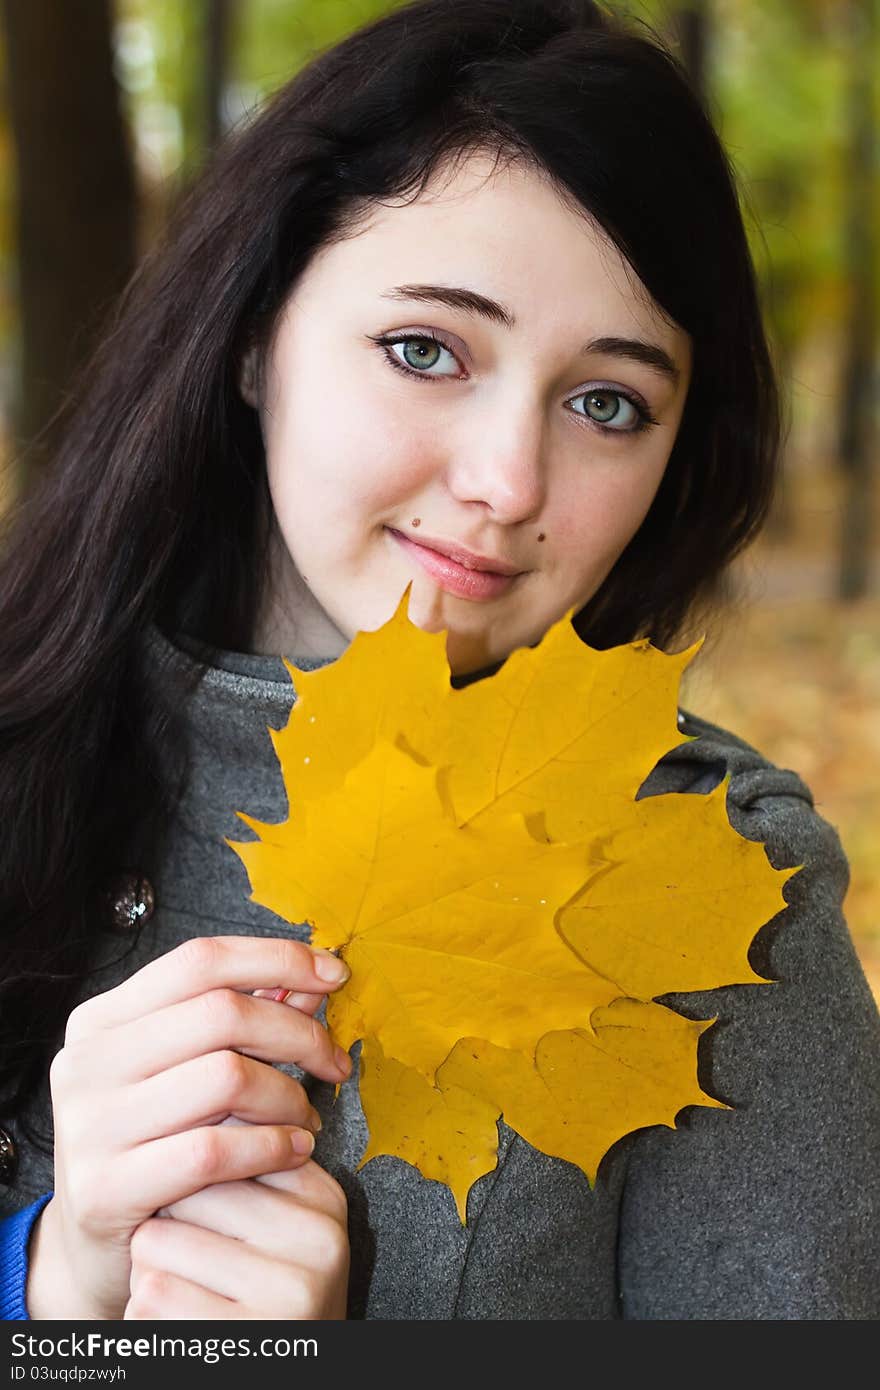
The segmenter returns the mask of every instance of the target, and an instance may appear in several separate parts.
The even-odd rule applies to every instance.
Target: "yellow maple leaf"
[[[418,1168],[424,1177],[445,1183],[451,1188],[462,1223],[465,1219],[467,1195],[472,1183],[495,1168],[497,1161],[497,1124],[502,1107],[468,1086],[461,1087],[440,1077],[434,1086],[419,1072],[385,1056],[376,1038],[365,1038],[360,1055],[360,1093],[365,1114],[369,1115],[369,1140],[359,1166],[378,1156],[389,1155],[402,1158]]]
[[[516,649],[494,676],[459,690],[452,689],[443,633],[426,633],[411,624],[406,613],[407,590],[391,620],[374,632],[361,632],[331,667],[305,672],[286,662],[297,691],[295,715],[281,731],[270,730],[291,807],[333,789],[380,738],[396,741],[427,765],[448,768],[451,798],[460,824],[487,810],[545,813],[552,839],[579,839],[582,812],[594,815],[598,798],[632,797],[660,756],[689,739],[677,727],[677,698],[681,675],[700,643],[675,656],[663,653],[644,640],[602,652],[587,647],[571,627],[572,611],[550,629],[537,647]],[[345,738],[345,758],[338,756],[341,730]]]
[[[406,615],[407,590],[393,618],[375,633],[359,633],[337,662],[308,674],[287,663],[298,694],[286,729],[271,732],[290,806],[287,820],[271,825],[238,813],[258,838],[233,844],[249,874],[253,898],[291,922],[310,922],[313,944],[339,951],[353,972],[347,985],[328,1000],[328,1024],[344,1048],[362,1040],[360,1087],[370,1138],[362,1163],[380,1154],[394,1154],[450,1187],[463,1222],[469,1188],[496,1164],[498,1116],[537,1148],[577,1164],[592,1182],[603,1153],[624,1134],[648,1125],[667,1124],[688,1104],[719,1105],[696,1080],[698,1039],[713,1020],[692,1022],[652,1001],[662,994],[761,981],[746,957],[756,931],[786,905],[780,888],[793,871],[774,871],[762,846],[738,836],[726,818],[725,784],[708,796],[669,794],[635,800],[636,792],[661,755],[683,741],[676,720],[679,677],[696,649],[670,656],[642,641],[598,653],[577,638],[567,614],[536,647],[514,651],[497,673],[458,691],[451,686],[443,636],[416,629]]]
[[[617,803],[614,827],[602,838],[602,851],[609,867],[560,913],[558,928],[570,946],[595,969],[615,979],[624,994],[647,1000],[658,995],[712,989],[722,984],[765,983],[750,966],[747,954],[757,927],[770,920],[784,905],[780,889],[792,872],[771,870],[763,845],[738,836],[731,828],[726,809],[727,777],[709,794],[652,796],[629,804]]]
[[[313,922],[315,945],[340,951],[353,973],[348,986],[332,998],[328,1018],[339,1043],[347,1048],[368,1032],[379,1038],[387,1056],[417,1069],[430,1081],[459,1038],[477,1034],[505,1047],[534,1046],[536,1018],[544,1030],[587,1025],[592,1009],[620,993],[616,984],[595,973],[565,942],[554,925],[555,914],[602,866],[589,863],[589,847],[550,844],[531,838],[520,815],[498,818],[489,833],[456,823],[437,790],[438,770],[422,767],[393,745],[380,742],[348,775],[340,788],[297,810],[282,824],[269,827],[242,816],[262,839],[235,846],[249,873],[256,897],[290,920]]]

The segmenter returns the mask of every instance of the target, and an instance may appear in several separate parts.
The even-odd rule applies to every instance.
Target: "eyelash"
[[[429,332],[396,335],[368,335],[372,341],[382,348],[383,354],[392,367],[411,378],[432,382],[457,379],[440,376],[433,376],[408,367],[399,357],[390,350],[392,345],[414,341],[432,341],[455,357],[455,353],[439,336]],[[627,429],[617,429],[604,425],[588,416],[572,412],[589,427],[593,428],[606,435],[637,435],[659,423],[639,401],[627,393],[617,388],[600,388],[607,394],[615,396],[628,402],[636,412],[639,422]],[[591,392],[583,392],[569,399],[575,400]]]

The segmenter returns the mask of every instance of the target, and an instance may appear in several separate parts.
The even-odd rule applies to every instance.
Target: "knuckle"
[[[302,1083],[292,1078],[284,1077],[285,1082],[289,1083],[286,1088],[292,1109],[291,1113],[301,1115],[305,1119],[313,1108],[310,1095]],[[283,1076],[283,1073],[278,1073]]]
[[[80,1185],[82,1179],[89,1185],[107,1157],[107,1146],[103,1135],[93,1123],[93,1111],[83,1111],[79,1105],[72,1105],[56,1116],[56,1135],[57,1165],[63,1167],[70,1183]]]
[[[297,969],[305,969],[309,974],[313,974],[313,952],[306,942],[290,940],[285,943],[289,949],[289,953],[292,957],[293,963]]]
[[[222,938],[212,937],[193,937],[179,944],[171,954],[177,957],[175,964],[198,977],[210,976],[215,969],[225,950]]]
[[[308,962],[311,953],[305,943],[284,938],[272,938],[272,949],[273,959],[272,970],[277,973],[279,983],[289,978],[295,979],[305,969],[309,969]]]
[[[336,1221],[328,1221],[322,1240],[322,1246],[325,1253],[327,1271],[335,1274],[340,1272],[347,1266],[350,1256],[350,1248],[347,1233]]]
[[[50,1064],[48,1074],[51,1094],[56,1095],[66,1090],[72,1078],[73,1070],[71,1063],[70,1049],[67,1043],[54,1055]]]
[[[308,1042],[311,1047],[331,1059],[333,1051],[333,1045],[324,1023],[318,1019],[307,1015],[308,1021]]]
[[[247,1060],[239,1053],[229,1048],[213,1053],[206,1059],[209,1069],[209,1078],[210,1094],[221,1103],[238,1100],[247,1091],[250,1075],[250,1068]]]
[[[166,1306],[172,1292],[173,1278],[166,1271],[150,1268],[139,1270],[135,1290],[129,1302],[129,1309],[143,1318],[148,1318]]]
[[[289,1270],[287,1290],[287,1301],[290,1307],[290,1316],[298,1320],[311,1318],[319,1311],[322,1300],[323,1281],[320,1275],[311,1269],[296,1267]]]
[[[315,1175],[318,1179],[318,1187],[316,1198],[320,1212],[331,1220],[340,1224],[344,1234],[347,1230],[348,1203],[345,1191],[338,1181],[324,1168],[315,1164]]]
[[[130,1241],[130,1251],[132,1258],[144,1261],[149,1258],[149,1251],[154,1248],[152,1244],[153,1234],[151,1228],[153,1224],[152,1219],[141,1223],[134,1232]]]
[[[68,1042],[53,1055],[49,1070],[50,1088],[66,1091],[82,1088],[86,1083],[89,1090],[93,1090],[96,1080],[94,1050],[86,1040]]]
[[[91,1232],[102,1232],[108,1223],[109,1210],[107,1190],[103,1182],[96,1181],[93,1174],[75,1169],[67,1174],[67,1186],[72,1196],[78,1223],[82,1229]]]
[[[329,1174],[326,1173],[328,1193],[328,1200],[332,1207],[332,1215],[341,1224],[342,1232],[347,1244],[348,1203],[346,1194],[340,1183]]]
[[[210,1033],[224,1039],[228,1037],[235,1036],[243,1019],[247,1001],[242,993],[231,988],[219,988],[205,992],[199,998],[199,1004]]]
[[[194,1182],[200,1187],[216,1180],[222,1171],[224,1162],[224,1138],[220,1126],[209,1126],[189,1133],[185,1149],[184,1167],[190,1181]]]
[[[261,1133],[265,1146],[263,1162],[267,1162],[277,1169],[286,1169],[293,1164],[293,1157],[287,1130],[266,1126],[260,1126]]]
[[[95,996],[80,1002],[71,1012],[68,1017],[65,1029],[65,1046],[91,1035],[98,1027],[98,1012],[99,1006],[96,1001],[99,996]]]

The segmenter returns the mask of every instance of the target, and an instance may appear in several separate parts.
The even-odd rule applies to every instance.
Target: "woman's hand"
[[[345,1318],[349,1262],[346,1200],[340,1186],[311,1159],[294,1171],[214,1185],[171,1205],[166,1211],[173,1220],[150,1218],[136,1230],[131,1242],[131,1295],[124,1312],[125,1320],[224,1319],[328,1320]]]
[[[153,1213],[211,1185],[287,1171],[307,1163],[320,1122],[301,1084],[265,1062],[293,1062],[325,1081],[339,1083],[351,1072],[350,1058],[334,1046],[325,1028],[301,1008],[251,996],[250,990],[278,985],[294,991],[291,1002],[316,1007],[324,993],[344,982],[348,972],[335,957],[288,939],[226,936],[190,939],[141,969],[122,984],[79,1005],[69,1017],[64,1045],[49,1068],[55,1132],[55,1191],[38,1220],[32,1240],[26,1300],[30,1319],[121,1319],[130,1295],[131,1236]],[[247,1122],[238,1126],[220,1123],[230,1115]]]

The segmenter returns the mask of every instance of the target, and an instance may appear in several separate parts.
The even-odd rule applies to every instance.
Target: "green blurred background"
[[[877,74],[880,70],[880,0],[634,0],[606,5],[652,27],[680,56],[712,116],[735,168],[760,283],[766,321],[789,407],[783,485],[766,533],[736,567],[733,601],[709,625],[707,643],[686,677],[682,702],[756,744],[777,763],[797,769],[812,787],[818,808],[840,831],[853,870],[846,915],[873,990],[880,1000],[880,551],[878,304],[880,286]],[[311,56],[367,20],[395,7],[384,0],[98,0],[57,5],[45,0],[1,0],[0,66],[0,507],[30,483],[51,448],[47,428],[114,297],[152,241],[170,208],[225,132],[249,120],[265,98]]]

